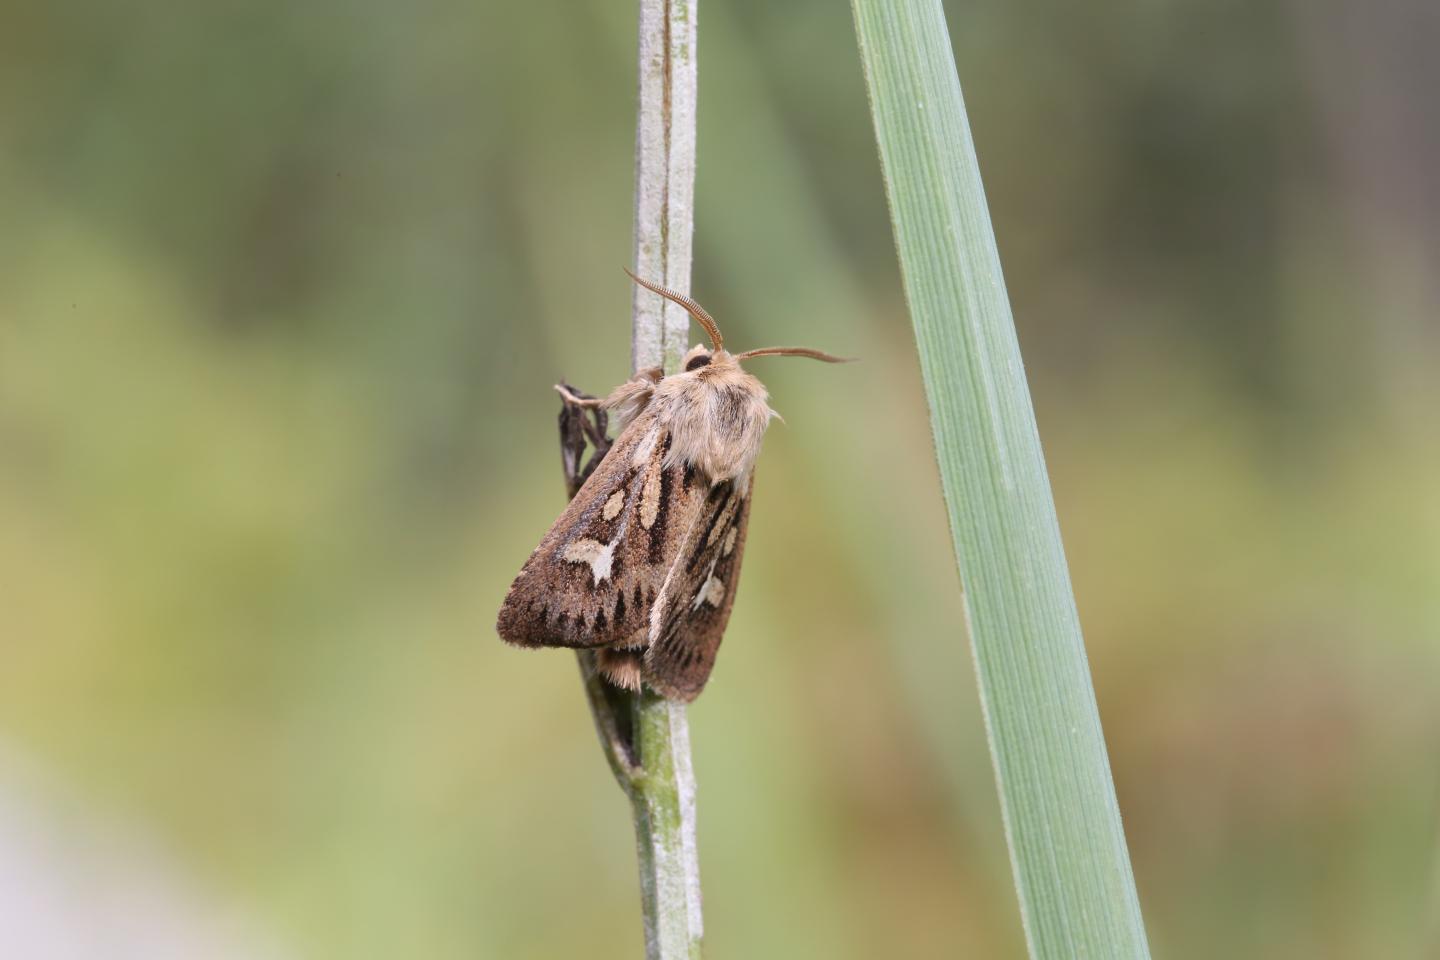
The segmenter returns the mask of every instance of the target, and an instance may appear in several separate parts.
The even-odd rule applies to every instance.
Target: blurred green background
[[[16,957],[627,958],[641,955],[637,886],[629,812],[597,749],[571,655],[506,649],[492,630],[505,587],[564,502],[549,385],[562,376],[597,393],[627,376],[635,26],[627,3],[3,2],[0,8],[0,856],[0,915]],[[1050,467],[1152,946],[1165,958],[1433,957],[1440,713],[1440,471],[1437,306],[1440,14],[1433,3],[1176,2],[1090,7],[1040,1],[947,7]],[[797,342],[865,358],[849,368],[757,360],[779,412],[759,472],[743,588],[713,682],[692,712],[710,957],[1022,957],[1024,950],[847,4],[829,0],[704,2],[702,8],[695,290],[738,348]]]

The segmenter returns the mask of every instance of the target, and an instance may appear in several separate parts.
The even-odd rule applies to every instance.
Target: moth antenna
[[[769,347],[747,351],[734,355],[734,359],[738,361],[761,356],[796,356],[805,357],[829,363],[844,363],[855,362],[856,358],[837,357],[815,349],[800,347]]]
[[[706,331],[712,341],[713,351],[718,352],[723,348],[723,338],[717,324],[704,308],[693,300],[679,293],[642,279],[627,268],[622,267],[627,275],[637,284],[677,304],[687,311]]]

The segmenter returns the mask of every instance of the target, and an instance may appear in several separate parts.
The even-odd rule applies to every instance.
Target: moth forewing
[[[689,702],[701,692],[711,672],[736,595],[749,515],[749,483],[743,493],[733,480],[713,485],[681,555],[677,560],[662,595],[653,608],[643,671],[645,681],[667,698]]]
[[[503,602],[496,628],[503,639],[520,646],[619,647],[643,646],[649,634],[650,611],[681,548],[681,543],[705,499],[696,471],[681,464],[666,464],[672,438],[647,408],[623,432],[524,565]]]
[[[639,418],[624,430],[528,559],[510,587],[497,619],[497,631],[504,640],[519,646],[602,647],[648,624],[648,606],[635,604],[628,548],[623,535],[638,497],[637,484],[643,481],[629,462],[649,427]],[[623,519],[611,505],[618,496],[633,506]],[[643,604],[647,585],[640,583]]]

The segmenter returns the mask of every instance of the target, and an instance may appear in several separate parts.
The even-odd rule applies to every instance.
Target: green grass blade
[[[966,597],[970,634],[1025,931],[1033,958],[1141,958],[1148,949],[1044,460],[940,0],[852,0],[903,278],[927,393],[941,478]]]

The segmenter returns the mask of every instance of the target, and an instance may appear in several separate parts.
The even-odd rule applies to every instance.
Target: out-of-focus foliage
[[[510,578],[562,504],[551,382],[605,389],[626,375],[634,27],[625,4],[8,3],[0,13],[0,738],[101,818],[127,821],[295,957],[634,957],[641,944],[628,813],[597,750],[570,656],[504,649],[491,620]],[[1440,542],[1435,250],[1440,245],[1434,12],[1425,4],[1379,4],[951,5],[950,21],[1031,380],[1155,955],[1292,958],[1399,955],[1422,938],[1434,855]],[[951,641],[960,609],[846,4],[748,1],[703,7],[696,291],[737,347],[800,342],[866,358],[850,368],[756,360],[781,413],[760,467],[744,587],[714,681],[693,712],[709,949],[716,957],[1020,956],[1023,951],[968,659]]]

